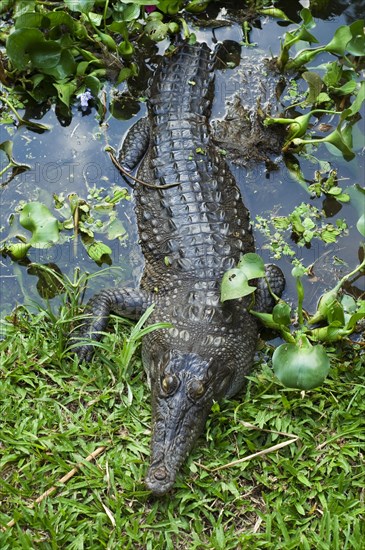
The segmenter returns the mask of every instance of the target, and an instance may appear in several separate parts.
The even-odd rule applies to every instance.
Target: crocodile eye
[[[178,386],[178,380],[176,376],[172,375],[166,375],[161,381],[161,386],[163,390],[166,394],[171,394],[175,392]]]
[[[201,381],[199,380],[193,380],[190,385],[189,388],[189,393],[192,399],[197,399],[201,397],[203,395],[205,391],[205,387]]]

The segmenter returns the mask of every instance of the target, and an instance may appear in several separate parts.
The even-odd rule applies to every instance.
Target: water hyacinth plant
[[[288,130],[283,149],[284,153],[291,149],[297,151],[307,145],[329,144],[339,150],[347,162],[354,158],[352,129],[365,98],[365,83],[359,76],[360,63],[358,60],[365,56],[365,43],[364,20],[358,20],[349,25],[340,26],[327,44],[312,48],[301,49],[293,58],[289,57],[294,44],[319,43],[318,39],[310,32],[316,25],[313,16],[308,8],[303,8],[300,13],[302,21],[293,31],[287,32],[281,45],[281,52],[277,59],[277,67],[288,75],[300,71],[304,80],[309,84],[306,99],[299,104],[303,108],[312,107],[310,111],[294,118],[290,117],[273,117],[267,116],[264,125],[283,124],[287,126]],[[337,127],[330,133],[322,137],[315,137],[310,129],[314,118],[319,119],[323,114],[332,115],[337,115]],[[328,53],[339,58],[339,61],[334,61],[321,66],[322,77],[313,69],[306,70],[305,65],[312,62],[317,56],[324,53]],[[286,108],[291,109],[298,106],[297,102]],[[342,108],[346,97],[347,103],[346,108]]]
[[[255,312],[254,299],[249,311],[265,326],[280,333],[281,337],[286,341],[275,349],[272,360],[274,372],[278,378],[286,387],[304,390],[312,389],[322,384],[328,374],[330,366],[330,360],[323,344],[335,342],[347,337],[355,331],[358,322],[365,319],[365,299],[360,299],[356,302],[352,297],[342,293],[342,289],[346,282],[358,273],[365,270],[365,258],[357,267],[338,281],[334,288],[324,294],[320,299],[315,313],[310,315],[303,310],[304,290],[302,279],[306,272],[305,267],[297,265],[293,268],[292,275],[296,280],[297,300],[296,314],[294,316],[291,306],[283,300],[277,298],[277,303],[274,307],[272,313]],[[252,280],[259,277],[265,277],[265,268],[262,258],[256,254],[250,253],[242,257],[236,268],[227,271],[223,277],[221,285],[221,300],[224,301],[250,295],[255,292],[256,287],[247,283]],[[296,327],[292,328],[295,320]]]

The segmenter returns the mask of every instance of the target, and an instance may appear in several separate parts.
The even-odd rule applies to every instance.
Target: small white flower
[[[86,91],[78,95],[77,94],[77,99],[80,99],[80,102],[81,108],[83,111],[87,109],[88,107],[88,103],[93,97],[89,89],[86,90]]]

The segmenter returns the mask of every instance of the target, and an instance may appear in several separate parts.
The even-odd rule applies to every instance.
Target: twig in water
[[[148,183],[132,175],[122,166],[120,164],[116,158],[111,150],[108,150],[108,153],[113,163],[116,167],[122,174],[124,176],[131,179],[136,182],[149,188],[156,189],[165,189],[177,186],[181,184],[178,182],[169,184],[161,185],[157,185]]]

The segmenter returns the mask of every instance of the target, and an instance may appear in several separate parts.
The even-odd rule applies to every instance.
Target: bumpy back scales
[[[150,147],[139,171],[140,178],[159,185],[179,183],[179,186],[163,190],[155,190],[139,187],[136,196],[138,221],[142,246],[147,265],[147,275],[144,280],[144,287],[151,289],[173,274],[183,279],[216,280],[239,259],[240,253],[253,250],[253,238],[249,228],[248,213],[242,202],[240,193],[223,157],[212,144],[210,138],[209,118],[214,75],[211,53],[206,44],[194,46],[183,46],[173,59],[166,58],[151,83],[149,97]]]

